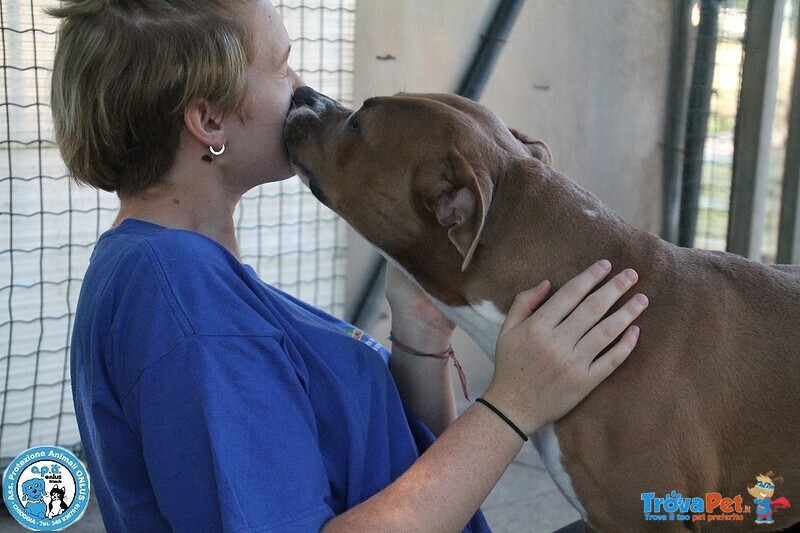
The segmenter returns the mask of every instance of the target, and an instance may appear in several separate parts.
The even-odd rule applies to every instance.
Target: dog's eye
[[[355,132],[360,132],[360,127],[357,116],[357,112],[350,115],[350,116],[347,122],[347,126],[348,130]]]

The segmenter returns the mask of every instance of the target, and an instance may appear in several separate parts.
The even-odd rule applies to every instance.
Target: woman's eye
[[[360,131],[360,126],[358,122],[357,115],[357,113],[352,113],[347,122],[347,128],[352,131],[356,132]]]

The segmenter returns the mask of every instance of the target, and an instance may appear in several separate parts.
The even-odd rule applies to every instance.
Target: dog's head
[[[469,265],[480,239],[497,181],[508,171],[516,159],[536,160],[543,167],[551,162],[550,150],[540,141],[532,140],[510,129],[492,112],[480,104],[458,96],[438,94],[403,94],[369,99],[355,112],[304,86],[296,91],[285,129],[285,141],[295,169],[317,198],[339,214],[370,242],[397,259],[422,243],[439,242],[440,249],[448,248],[459,255],[462,271]]]
[[[41,478],[32,478],[22,483],[22,488],[24,496],[29,502],[36,502],[42,499],[45,492],[45,481]]]

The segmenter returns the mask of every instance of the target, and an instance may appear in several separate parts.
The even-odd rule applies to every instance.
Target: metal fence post
[[[702,0],[700,24],[698,29],[689,100],[689,115],[686,126],[684,163],[682,176],[678,238],[678,245],[692,248],[696,234],[701,178],[704,159],[704,151],[713,85],[720,4],[719,0]]]
[[[777,263],[794,264],[800,264],[800,211],[798,207],[800,203],[800,52],[795,57],[794,70],[789,117],[789,127],[787,139],[781,200],[781,206],[777,258]],[[796,38],[800,41],[800,17],[797,17],[797,25]]]
[[[770,143],[772,135],[778,78],[778,57],[781,28],[783,20],[784,0],[751,0],[748,4],[741,91],[735,129],[733,171],[727,246],[727,250],[755,260],[760,260],[765,220],[765,207],[769,174]]]
[[[664,144],[664,205],[662,215],[661,237],[673,243],[678,243],[682,175],[684,160],[686,127],[688,112],[688,100],[691,65],[695,32],[691,20],[693,6],[696,0],[677,0],[674,5],[673,26],[669,80],[667,115]]]

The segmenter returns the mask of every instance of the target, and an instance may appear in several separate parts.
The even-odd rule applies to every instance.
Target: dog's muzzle
[[[294,91],[292,98],[292,103],[295,108],[310,108],[317,114],[323,112],[326,106],[330,105],[334,106],[338,105],[334,100],[316,91],[312,88],[308,86],[303,86]]]
[[[292,97],[291,104],[284,127],[284,139],[291,154],[295,145],[300,142],[306,141],[311,137],[316,137],[324,119],[329,113],[335,110],[346,110],[339,103],[307,86],[297,88]]]
[[[307,86],[304,86],[297,89],[292,96],[292,105],[289,115],[290,120],[294,114],[313,114],[317,119],[321,119],[324,115],[333,110],[346,110],[346,108],[334,100],[322,94]]]
[[[291,162],[301,179],[310,189],[313,194],[323,203],[327,203],[325,195],[319,186],[318,180],[310,168],[304,163],[300,154],[310,146],[318,150],[323,148],[325,137],[323,133],[325,119],[332,113],[340,113],[349,114],[350,110],[328,97],[307,86],[297,88],[292,97],[291,106],[284,127],[283,137]]]

